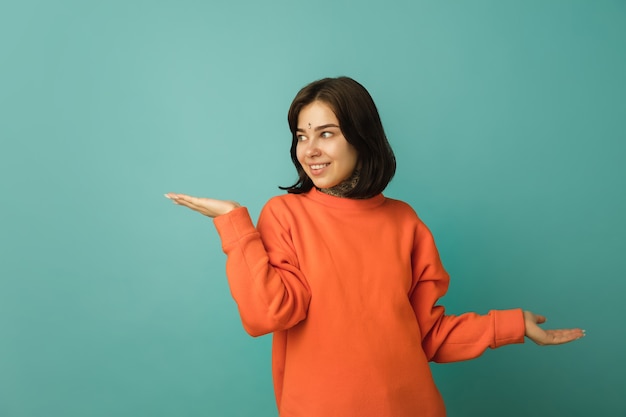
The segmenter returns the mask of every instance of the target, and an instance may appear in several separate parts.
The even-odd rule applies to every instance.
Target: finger
[[[189,196],[183,196],[177,200],[177,204],[182,205],[191,209],[199,212],[203,214],[209,213],[209,210],[207,209],[206,202],[210,200],[201,198]]]
[[[174,202],[178,201],[186,196],[183,194],[171,193],[167,193],[163,195]]]
[[[182,194],[175,194],[171,193],[170,195],[172,199],[177,200],[185,200],[187,201],[191,199],[192,197],[188,195]]]
[[[197,211],[201,209],[202,207],[195,201],[189,198],[179,198],[175,200],[175,204],[183,206],[191,209]]]
[[[197,208],[198,206],[199,199],[198,198],[183,194],[173,194],[175,195],[171,195],[171,200],[177,204],[186,206],[190,208]]]
[[[536,323],[541,324],[546,322],[547,320],[547,318],[546,317],[541,315],[535,314],[535,319]]]
[[[585,332],[580,329],[558,329],[556,330],[547,330],[545,339],[543,344],[553,345],[562,344],[570,342],[581,338],[585,336]]]
[[[169,193],[164,196],[171,200],[174,204],[184,206],[196,211],[200,208],[197,203],[198,199],[187,195],[181,194]]]

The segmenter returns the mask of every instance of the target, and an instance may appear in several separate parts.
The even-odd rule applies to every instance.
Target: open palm
[[[175,204],[187,207],[199,213],[212,218],[225,214],[236,208],[241,207],[241,205],[233,201],[189,196],[189,195],[173,193],[168,193],[164,195]]]
[[[546,317],[528,311],[524,311],[524,315],[526,330],[526,336],[538,345],[554,345],[566,343],[583,337],[585,334],[584,330],[578,329],[579,328],[569,329],[545,330],[538,325],[546,322]]]

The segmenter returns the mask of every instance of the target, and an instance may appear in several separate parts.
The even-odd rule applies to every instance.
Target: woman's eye
[[[298,141],[302,141],[306,140],[306,136],[302,135],[298,135],[297,138]]]
[[[331,135],[332,137],[332,133],[330,132],[322,132],[321,137],[326,138],[330,137]]]

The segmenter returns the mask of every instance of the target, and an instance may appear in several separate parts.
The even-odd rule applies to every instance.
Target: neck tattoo
[[[351,176],[345,180],[338,184],[332,187],[328,188],[318,189],[322,192],[329,195],[337,197],[345,197],[348,192],[354,189],[357,184],[359,180],[360,175],[359,170],[355,169]]]

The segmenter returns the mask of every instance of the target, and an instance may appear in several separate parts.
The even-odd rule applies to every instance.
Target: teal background
[[[443,301],[450,314],[520,306],[549,316],[549,327],[584,327],[588,337],[569,345],[542,348],[529,343],[490,351],[475,361],[431,366],[452,416],[626,416],[625,256],[626,212],[626,1],[439,1],[192,1],[4,1],[0,8],[0,417],[148,416],[276,416],[270,373],[270,337],[251,338],[243,331],[226,282],[220,242],[211,221],[168,202],[162,195],[170,191],[237,200],[247,205],[255,219],[266,200],[296,178],[288,153],[287,108],[299,87],[324,76],[350,75],[365,85],[375,99],[398,160],[398,172],[385,195],[409,202],[432,229],[453,284]]]

